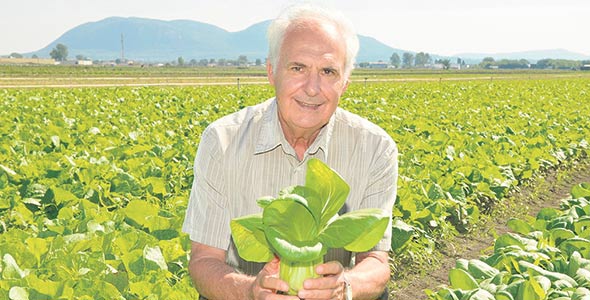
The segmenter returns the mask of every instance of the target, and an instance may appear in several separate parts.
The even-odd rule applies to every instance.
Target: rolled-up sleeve
[[[397,147],[394,141],[390,139],[384,139],[379,151],[376,151],[372,161],[373,161],[369,176],[369,183],[365,191],[361,207],[366,208],[380,208],[386,211],[386,215],[390,216],[389,224],[383,237],[373,250],[388,251],[391,249],[391,242],[392,236],[391,219],[393,206],[395,202],[397,191],[398,163],[398,152]]]
[[[223,177],[224,168],[221,163],[223,156],[218,135],[211,128],[207,128],[202,135],[197,152],[194,164],[194,177],[188,205],[182,229],[185,233],[189,234],[190,240],[214,247],[226,250],[229,246],[230,237],[231,233],[229,225],[230,221],[229,213],[227,209],[227,197]]]

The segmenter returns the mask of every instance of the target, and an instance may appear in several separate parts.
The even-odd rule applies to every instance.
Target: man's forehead
[[[340,33],[334,25],[328,22],[323,22],[313,19],[309,20],[304,20],[289,27],[285,34],[281,49],[281,56],[288,56],[282,58],[287,59],[286,63],[301,63],[307,65],[310,63],[305,61],[308,58],[313,58],[316,63],[325,64],[340,68],[345,64],[345,56],[346,46],[344,41],[341,37]]]

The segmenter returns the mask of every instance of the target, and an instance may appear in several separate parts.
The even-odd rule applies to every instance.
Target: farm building
[[[85,65],[83,66],[93,65],[93,62],[90,60],[77,60],[76,63],[76,65]]]
[[[389,67],[389,64],[385,62],[381,62],[382,61],[378,62],[369,62],[368,64],[368,68],[375,69],[385,69]]]

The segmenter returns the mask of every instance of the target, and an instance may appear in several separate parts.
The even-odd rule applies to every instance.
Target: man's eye
[[[330,69],[326,68],[328,69],[323,69],[324,76],[325,75],[335,75],[336,73],[337,72],[333,69]]]
[[[297,72],[301,72],[303,69],[303,67],[299,66],[293,66],[292,65],[291,70]]]

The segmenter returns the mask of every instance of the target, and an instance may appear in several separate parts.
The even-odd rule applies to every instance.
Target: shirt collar
[[[258,154],[270,151],[282,145],[284,149],[290,149],[292,148],[287,142],[282,131],[278,118],[278,114],[276,98],[272,98],[268,107],[263,114],[261,120],[261,124],[254,154]],[[306,152],[310,155],[316,155],[320,149],[324,152],[325,159],[328,155],[328,145],[333,131],[335,120],[335,112],[331,117],[327,125],[323,127],[314,142]]]
[[[255,154],[259,154],[261,153],[270,151],[282,144],[281,138],[282,134],[278,120],[276,98],[272,98],[268,100],[270,103],[267,108],[263,113],[261,120],[261,124],[259,132],[257,141],[255,147]]]

